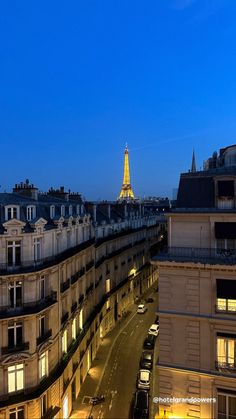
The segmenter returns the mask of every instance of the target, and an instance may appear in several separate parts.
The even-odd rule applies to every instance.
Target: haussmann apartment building
[[[160,329],[159,340],[160,350],[158,364],[159,396],[164,400],[159,406],[159,418],[168,418],[236,419],[236,413],[236,145],[221,149],[219,153],[215,152],[204,164],[204,169],[197,172],[194,164],[191,171],[181,174],[179,185],[176,207],[168,216],[168,249],[154,258],[153,262],[159,269],[159,309]],[[179,403],[169,403],[167,398],[188,398],[192,400]],[[215,403],[203,403],[200,399],[215,399]]]
[[[150,265],[149,249],[157,242],[160,225],[158,213],[140,203],[92,203],[84,202],[78,193],[65,192],[63,187],[57,190],[51,189],[46,193],[39,193],[38,189],[27,181],[15,185],[12,193],[0,193],[0,419],[49,419],[68,418],[72,410],[72,404],[78,395],[103,337],[112,329],[117,321],[138,296],[144,293],[157,279],[157,267]]]

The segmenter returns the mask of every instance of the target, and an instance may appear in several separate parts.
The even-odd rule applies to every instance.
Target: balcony
[[[236,363],[234,362],[228,362],[216,361],[215,366],[217,370],[221,370],[225,372],[225,373],[230,372],[235,372],[236,370]]]
[[[21,307],[17,307],[13,308],[9,307],[2,307],[0,310],[0,319],[5,318],[34,314],[39,312],[57,303],[57,292],[53,291],[52,291],[50,295],[48,295],[45,299],[41,299],[35,302],[23,303]]]
[[[82,304],[84,300],[84,294],[80,295],[80,296],[78,300],[79,304]]]
[[[71,281],[70,279],[71,284],[72,284],[76,283],[79,278],[79,274],[77,271],[77,273],[71,276]]]
[[[29,342],[25,342],[14,346],[2,347],[1,352],[2,350],[2,355],[12,354],[13,353],[20,352],[24,351],[29,350]]]
[[[169,247],[163,249],[156,255],[151,259],[155,262],[167,261],[175,262],[192,262],[205,264],[209,264],[232,265],[236,264],[236,250],[221,250],[213,248],[206,248],[184,247]]]
[[[50,329],[42,335],[37,338],[37,346],[44,342],[52,336],[52,329]]]
[[[90,294],[93,290],[93,284],[89,284],[91,285],[86,289],[86,295]]]
[[[40,270],[57,264],[75,255],[81,251],[94,244],[96,239],[92,238],[92,239],[86,241],[76,246],[70,248],[56,255],[54,255],[41,259],[37,261],[34,260],[22,261],[16,266],[10,266],[6,263],[0,263],[0,275],[15,273],[21,273],[32,272]]]
[[[61,318],[61,325],[62,325],[67,321],[69,317],[69,313],[67,311]]]
[[[78,273],[79,277],[79,278],[83,276],[85,273],[85,268],[84,267],[80,269]]]
[[[91,269],[94,265],[94,260],[91,260],[90,262],[86,264],[86,272]]]
[[[70,281],[69,277],[66,281],[60,284],[60,292],[62,293],[66,291],[70,286]]]
[[[71,307],[71,313],[72,313],[76,310],[78,305],[76,301]]]

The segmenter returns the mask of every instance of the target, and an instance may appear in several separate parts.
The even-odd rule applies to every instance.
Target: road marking
[[[125,325],[124,325],[122,330],[118,333],[113,342],[111,346],[105,363],[97,386],[95,392],[95,397],[97,394],[102,381],[104,374],[105,371],[111,355],[111,353],[114,347],[117,340],[121,333],[123,333],[124,329],[127,328],[128,325],[133,319],[136,315],[136,313],[134,313]],[[128,333],[126,332],[125,332],[126,334]]]

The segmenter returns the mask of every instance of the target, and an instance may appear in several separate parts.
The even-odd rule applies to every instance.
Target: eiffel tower
[[[132,190],[130,182],[130,178],[129,161],[128,148],[127,143],[125,148],[124,163],[124,174],[122,188],[119,197],[119,199],[135,199],[134,194]]]

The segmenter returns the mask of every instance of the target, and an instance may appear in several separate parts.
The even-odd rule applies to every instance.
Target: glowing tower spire
[[[128,149],[128,148],[127,144],[126,142],[124,161],[124,174],[122,188],[119,197],[119,199],[134,199],[134,194],[131,187],[130,180],[129,160]]]

